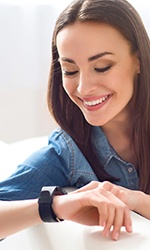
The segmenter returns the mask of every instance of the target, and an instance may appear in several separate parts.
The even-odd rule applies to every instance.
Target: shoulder
[[[51,141],[56,140],[65,140],[67,142],[72,141],[72,138],[66,133],[68,132],[66,132],[62,129],[60,128],[58,128],[52,131],[52,132],[48,137],[48,145]]]
[[[59,151],[66,150],[64,151],[68,150],[71,153],[72,150],[77,150],[78,147],[77,146],[73,139],[66,133],[68,132],[66,132],[60,128],[55,129],[49,136],[48,139],[48,144],[49,146],[53,146],[55,149],[55,150]]]

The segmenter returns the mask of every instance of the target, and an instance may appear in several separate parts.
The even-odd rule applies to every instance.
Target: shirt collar
[[[112,147],[108,141],[106,136],[103,131],[101,127],[95,127],[97,126],[93,127],[92,128],[92,143],[95,148],[96,151],[100,158],[102,165],[105,167],[111,159],[113,157],[117,157],[118,159],[118,156],[115,151]]]

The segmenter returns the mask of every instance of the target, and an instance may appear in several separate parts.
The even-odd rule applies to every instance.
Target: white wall
[[[47,135],[56,125],[50,116],[47,108],[46,99],[46,92],[50,61],[50,44],[52,31],[56,19],[61,10],[72,0],[0,0],[0,140],[4,140],[6,142],[10,142],[23,139],[34,136]],[[139,1],[135,0],[129,0],[137,9],[141,15],[148,31],[150,30],[150,20],[149,16],[150,8],[150,3],[146,0]]]
[[[46,92],[50,61],[50,45],[52,30],[59,11],[55,5],[47,4],[23,4],[11,2],[6,4],[7,0],[6,0],[5,4],[0,4],[0,139],[6,142],[10,142],[35,136],[46,135],[56,126],[48,111],[46,101]]]

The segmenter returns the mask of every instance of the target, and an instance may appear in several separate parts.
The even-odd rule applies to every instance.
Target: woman
[[[35,153],[22,164],[10,178],[0,184],[0,200],[7,200],[33,199],[38,197],[42,187],[57,185],[62,187],[71,186],[78,188],[84,187],[68,195],[55,196],[51,204],[55,213],[59,218],[72,220],[86,224],[98,224],[104,226],[103,235],[107,237],[113,225],[112,238],[118,240],[121,226],[125,226],[127,232],[132,232],[132,224],[129,211],[133,210],[150,219],[150,203],[149,199],[150,189],[150,174],[149,165],[150,159],[149,146],[150,120],[149,116],[150,98],[150,78],[149,74],[150,62],[150,50],[149,39],[139,15],[131,5],[124,0],[76,0],[66,8],[59,17],[55,27],[52,44],[52,61],[48,89],[48,106],[61,129],[54,131],[49,138],[49,145]],[[34,211],[37,211],[37,200],[33,200]],[[2,204],[15,204],[15,202],[9,203],[2,202]],[[25,227],[32,224],[32,220],[29,222]],[[40,220],[37,214],[36,223]],[[10,205],[7,213],[11,213]],[[31,216],[27,215],[26,221]],[[73,207],[67,204],[74,204]],[[68,207],[74,210],[69,211]]]

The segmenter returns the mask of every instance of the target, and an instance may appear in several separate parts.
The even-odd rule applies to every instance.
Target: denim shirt
[[[58,185],[62,187],[67,187],[72,186],[79,188],[93,180],[98,181],[98,180],[90,165],[70,136],[66,132],[61,129],[55,129],[48,138],[48,145],[35,152],[22,163],[11,176],[4,181],[0,183],[0,200],[15,200],[37,198],[39,195],[40,191],[43,186],[49,186]],[[92,144],[96,151],[105,170],[111,175],[117,178],[116,184],[132,189],[137,190],[138,188],[138,176],[135,167],[130,163],[123,161],[117,154],[108,141],[105,135],[100,127],[92,127]]]

